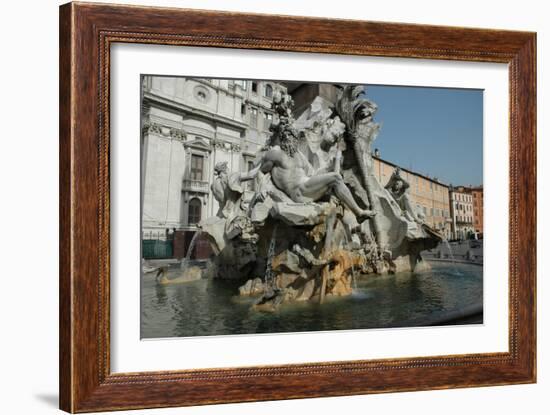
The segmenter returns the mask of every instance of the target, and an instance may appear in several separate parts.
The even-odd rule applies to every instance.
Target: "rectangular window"
[[[236,80],[235,79],[234,84],[237,85],[241,86],[243,90],[246,90],[247,88],[247,81],[245,80]]]
[[[250,113],[250,121],[251,127],[256,128],[257,128],[258,124],[258,110],[255,108],[251,108]]]
[[[244,115],[242,116],[246,115],[246,106],[245,104],[241,104],[241,115]]]
[[[258,83],[256,82],[252,82],[251,87],[252,92],[257,93],[258,87]]]
[[[271,124],[272,124],[273,116],[271,113],[264,113],[264,129],[267,130],[268,130]]]
[[[200,222],[201,218],[201,211],[202,209],[201,202],[198,198],[194,198],[190,200],[188,207],[188,225],[195,225]]]
[[[202,181],[203,179],[204,157],[199,155],[192,154],[191,157],[191,180],[195,180]]]

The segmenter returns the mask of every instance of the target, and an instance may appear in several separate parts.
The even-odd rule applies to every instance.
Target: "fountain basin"
[[[381,276],[357,274],[357,287],[351,295],[342,297],[328,296],[322,305],[315,301],[295,302],[281,305],[277,311],[269,313],[254,310],[252,306],[258,299],[260,294],[252,296],[237,296],[240,282],[231,280],[205,279],[174,285],[158,285],[153,277],[142,280],[142,338],[148,338],[298,332],[427,326],[457,310],[464,310],[483,303],[483,268],[477,265],[465,264],[450,264],[433,262],[430,270],[400,273]],[[482,314],[468,323],[483,323]],[[447,324],[461,324],[458,320]]]

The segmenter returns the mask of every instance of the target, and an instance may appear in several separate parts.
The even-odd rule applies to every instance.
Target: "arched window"
[[[267,84],[266,83],[265,90],[265,95],[266,97],[271,98],[273,95],[273,87],[271,85]]]
[[[188,210],[188,225],[195,225],[199,223],[201,219],[201,213],[202,205],[200,199],[196,198],[194,198],[189,201]]]

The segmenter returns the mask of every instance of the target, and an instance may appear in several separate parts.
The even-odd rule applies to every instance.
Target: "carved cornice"
[[[211,140],[211,144],[213,148],[225,151],[240,152],[241,152],[241,145],[236,143],[233,143],[215,138]]]
[[[186,139],[186,133],[184,130],[175,128],[171,128],[169,133],[171,137],[177,139],[182,140],[182,141]]]
[[[242,146],[241,144],[223,140],[215,137],[210,139],[208,144],[208,139],[199,139],[191,141],[187,141],[187,133],[184,129],[166,125],[153,121],[150,119],[143,124],[142,129],[143,133],[155,134],[160,136],[177,140],[183,142],[186,147],[200,147],[200,149],[210,151],[217,149],[225,151],[242,152]]]
[[[244,121],[232,119],[220,114],[190,106],[182,102],[160,95],[158,91],[153,91],[149,90],[144,93],[143,97],[144,101],[150,105],[155,105],[165,107],[180,112],[184,112],[198,117],[228,125],[239,130],[245,130],[249,127]]]
[[[167,126],[154,122],[149,121],[144,123],[142,128],[142,132],[145,133],[155,134],[160,136],[178,140],[183,142],[187,137],[187,133],[183,129],[172,127]]]
[[[211,140],[211,144],[213,148],[218,149],[224,150],[225,148],[226,142],[223,141],[216,138],[214,138]]]

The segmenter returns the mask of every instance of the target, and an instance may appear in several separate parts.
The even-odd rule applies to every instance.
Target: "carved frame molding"
[[[526,383],[536,381],[536,37],[534,33],[356,21],[97,4],[70,3],[60,7],[60,408],[69,412],[82,412],[327,396]],[[510,76],[510,187],[509,352],[411,358],[292,364],[286,365],[136,373],[110,373],[110,295],[109,90],[110,46],[116,42],[273,50],[508,63]]]

